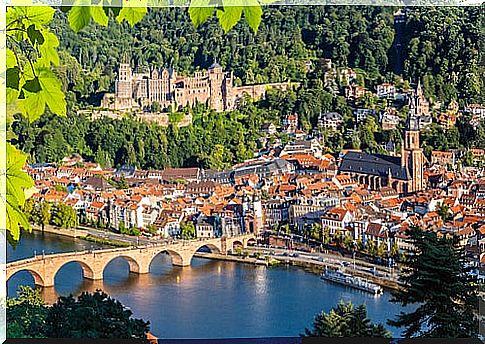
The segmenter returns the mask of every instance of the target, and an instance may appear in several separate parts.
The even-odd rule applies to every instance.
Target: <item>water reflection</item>
[[[122,259],[115,259],[105,268],[103,281],[83,280],[81,267],[77,263],[67,264],[56,274],[55,287],[42,289],[42,295],[48,303],[55,302],[58,296],[71,294],[78,295],[83,291],[103,290],[130,308],[136,317],[150,321],[152,333],[163,338],[195,338],[297,336],[311,323],[315,314],[323,310],[328,311],[340,300],[351,301],[355,304],[366,304],[369,316],[373,321],[385,323],[386,319],[393,317],[401,310],[398,305],[389,303],[389,292],[376,299],[369,294],[324,281],[314,274],[292,267],[281,267],[269,268],[258,266],[193,258],[190,267],[172,267],[170,256],[160,253],[152,262],[149,274],[141,275],[130,273],[128,263]],[[23,239],[15,253],[19,257],[28,256],[33,247],[41,247],[45,244],[47,250],[59,249],[59,244],[54,240],[46,240],[34,237],[29,240]],[[8,283],[8,294],[13,297],[18,285],[34,285],[30,274],[24,271],[12,276]],[[71,247],[79,247],[82,243],[71,242]]]

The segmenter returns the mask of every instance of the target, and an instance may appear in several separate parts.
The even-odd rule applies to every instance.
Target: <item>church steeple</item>
[[[410,113],[407,118],[404,142],[401,154],[401,165],[407,168],[411,179],[408,185],[408,192],[414,192],[423,190],[424,186],[423,177],[423,171],[424,157],[420,144],[419,117],[412,113]]]
[[[405,147],[403,147],[407,150],[418,149],[420,148],[419,131],[419,117],[418,117],[413,114],[409,114],[408,119],[407,117],[405,136]]]

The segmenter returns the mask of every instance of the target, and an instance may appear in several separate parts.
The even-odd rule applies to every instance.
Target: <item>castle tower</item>
[[[424,190],[423,170],[424,158],[423,152],[420,146],[419,118],[415,116],[411,115],[408,118],[406,128],[404,141],[401,156],[401,160],[402,166],[406,167],[409,172],[411,180],[408,183],[406,192],[414,192]]]
[[[118,72],[118,78],[115,83],[115,92],[117,97],[122,98],[132,98],[133,93],[132,86],[132,69],[128,63],[121,63]]]
[[[215,61],[209,68],[208,72],[209,76],[209,87],[210,91],[209,98],[209,106],[216,111],[224,111],[223,90],[224,74],[221,66]]]

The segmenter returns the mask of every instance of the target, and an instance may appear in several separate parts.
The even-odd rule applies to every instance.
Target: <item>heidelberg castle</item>
[[[114,94],[105,94],[101,103],[102,108],[117,110],[147,109],[154,101],[160,104],[161,109],[175,106],[182,107],[187,105],[192,106],[198,103],[202,103],[219,112],[235,109],[239,101],[245,94],[255,100],[264,97],[268,88],[275,88],[284,90],[297,83],[277,83],[241,86],[233,86],[233,73],[224,71],[220,65],[215,63],[206,71],[197,71],[194,76],[186,76],[178,75],[174,69],[165,69],[161,71],[154,68],[148,73],[135,73],[129,64],[123,63],[119,68]]]

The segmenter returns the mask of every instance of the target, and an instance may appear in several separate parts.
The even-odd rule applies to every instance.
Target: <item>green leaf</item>
[[[243,7],[239,6],[224,6],[224,10],[217,10],[217,16],[221,25],[221,26],[226,33],[230,31],[238,22],[241,18]]]
[[[32,46],[35,46],[36,44],[41,45],[44,43],[44,38],[42,34],[39,30],[37,30],[34,24],[31,24],[27,29],[27,34],[32,44]]]
[[[19,206],[16,205],[16,201],[15,197],[7,194],[6,199],[6,224],[8,232],[8,238],[11,245],[19,241],[20,235],[20,227],[26,229],[30,229],[30,225],[26,216],[22,211]]]
[[[54,114],[65,116],[66,114],[66,105],[65,96],[61,88],[61,84],[56,76],[49,69],[41,68],[39,75],[39,82],[42,89],[42,93],[47,104],[51,112],[56,113]]]
[[[43,25],[49,23],[53,18],[55,12],[54,8],[47,6],[25,6],[21,7],[16,7],[20,14],[24,16],[27,22],[34,24]]]
[[[132,26],[133,26],[140,21],[141,21],[147,12],[147,8],[145,7],[123,7],[120,11],[119,15],[117,16],[117,20],[120,24],[123,20],[125,20]]]
[[[207,19],[211,17],[214,11],[214,6],[209,4],[209,0],[192,0],[188,11],[191,19],[195,27],[197,27],[207,20]]]
[[[111,11],[114,15],[116,17],[118,16],[121,9],[121,7],[114,7],[112,6],[108,7],[104,6],[103,8],[106,14],[109,15],[107,14]]]
[[[15,89],[10,88],[6,88],[6,102],[7,104],[11,104],[17,100],[19,95],[19,91]]]
[[[31,122],[37,119],[44,113],[46,104],[45,100],[43,96],[42,92],[32,93],[27,91],[23,91],[24,99],[18,99],[18,106],[23,115],[28,118]]]
[[[37,92],[41,91],[42,88],[41,88],[38,77],[35,78],[27,81],[26,81],[23,87],[23,89],[28,91],[29,92],[37,93]]]
[[[50,69],[46,68],[36,68],[37,77],[26,81],[19,98],[18,103],[18,107],[22,113],[31,121],[38,119],[45,111],[46,104],[52,112],[59,115],[66,115],[66,105],[65,96],[62,91],[60,82]]]
[[[27,218],[21,209],[25,202],[25,190],[34,186],[34,183],[28,174],[22,170],[26,162],[26,156],[9,143],[7,143],[6,146],[6,198],[6,223],[9,234],[14,241],[18,241],[20,234],[20,225],[25,229],[29,229],[30,226]]]
[[[246,20],[248,24],[253,30],[256,34],[257,32],[260,24],[263,11],[257,0],[246,0],[247,6],[244,7],[244,15]]]
[[[44,30],[43,33],[44,39],[44,43],[40,46],[38,48],[41,55],[37,62],[39,66],[44,67],[49,67],[51,63],[57,66],[60,64],[59,56],[56,50],[59,45],[59,41],[56,35],[48,30]]]
[[[62,5],[58,8],[64,13],[68,13],[72,8],[72,6],[65,5],[65,2],[67,3],[68,1],[62,1]],[[69,2],[71,2],[70,0]]]
[[[14,53],[11,49],[7,48],[6,53],[6,68],[13,68],[11,67],[17,66],[17,60]]]
[[[17,90],[19,89],[20,72],[19,68],[16,66],[11,68],[7,69],[6,74],[6,87],[9,88]]]
[[[90,7],[86,6],[73,6],[69,12],[68,17],[68,21],[70,26],[73,31],[77,33],[78,32],[87,25],[89,24],[91,18],[91,14]]]
[[[25,154],[18,150],[11,144],[7,142],[6,146],[7,160],[6,168],[7,167],[6,175],[7,195],[10,195],[15,198],[18,206],[23,206],[25,199],[24,189],[28,189],[34,186],[34,183],[28,174],[22,170],[26,162],[27,158]]]
[[[91,6],[90,8],[90,12],[93,19],[98,24],[106,27],[108,24],[108,19],[109,19],[104,10],[103,7],[98,5],[99,6]]]

